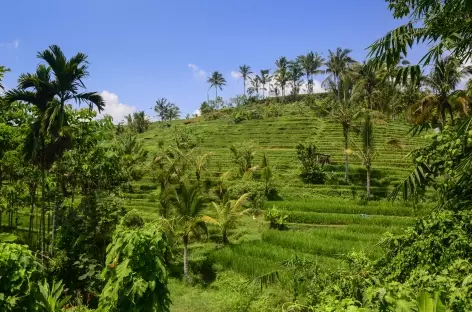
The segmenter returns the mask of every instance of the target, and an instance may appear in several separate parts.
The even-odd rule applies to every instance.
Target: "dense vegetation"
[[[160,121],[152,124],[143,111],[127,116],[126,123],[115,125],[110,117],[96,118],[106,104],[98,93],[87,91],[83,79],[89,76],[87,58],[82,52],[68,58],[57,45],[38,53],[39,64],[35,72],[19,75],[18,86],[0,95],[0,311],[429,311],[470,311],[472,307],[472,213],[470,209],[472,177],[472,90],[469,78],[472,68],[462,64],[471,57],[468,23],[471,9],[467,1],[433,1],[387,0],[395,18],[411,17],[410,21],[371,45],[371,59],[360,62],[351,58],[349,49],[330,50],[326,60],[312,51],[293,60],[280,57],[272,74],[265,68],[255,75],[247,64],[239,67],[244,84],[243,94],[225,102],[217,93],[227,84],[222,74],[214,71],[207,80],[216,97],[201,104],[200,115],[181,119],[178,106],[164,98],[156,100],[155,109]],[[406,61],[408,49],[416,40],[433,40],[432,48],[418,66]],[[315,93],[315,76],[326,73],[325,93]],[[0,65],[0,81],[9,70]],[[431,63],[431,70],[421,69]]]

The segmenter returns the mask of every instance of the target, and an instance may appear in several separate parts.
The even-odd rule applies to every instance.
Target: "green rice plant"
[[[375,241],[370,240],[336,239],[332,237],[324,237],[315,233],[311,235],[301,232],[286,232],[268,231],[262,234],[263,241],[272,244],[288,248],[292,248],[305,253],[309,253],[317,255],[321,255],[338,258],[342,258],[346,254],[352,251],[359,251],[364,250],[366,254],[372,257],[380,254],[381,250],[378,246],[377,248]]]
[[[415,211],[410,207],[406,207],[398,205],[393,205],[390,203],[384,203],[380,204],[376,203],[365,205],[359,205],[352,201],[335,199],[334,197],[329,199],[306,201],[296,201],[272,202],[266,203],[266,207],[270,207],[270,205],[276,205],[277,208],[288,211],[296,211],[313,212],[328,213],[351,214],[364,214],[375,215],[398,216],[415,216]]]
[[[296,223],[314,224],[327,225],[337,225],[360,224],[365,225],[388,226],[408,226],[413,224],[415,219],[408,217],[378,216],[373,215],[351,214],[323,213],[294,211],[287,211],[288,219],[286,221]]]

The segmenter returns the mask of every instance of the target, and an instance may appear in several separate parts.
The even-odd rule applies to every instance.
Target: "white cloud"
[[[205,71],[198,66],[190,63],[188,66],[193,72],[196,77],[201,78],[205,78],[206,74],[206,71]]]
[[[201,112],[200,109],[196,109],[198,110],[195,110],[193,114],[197,116],[201,116]]]
[[[242,77],[241,73],[235,71],[231,71],[231,76],[236,79],[238,79]]]
[[[100,117],[104,115],[108,115],[112,116],[114,123],[116,124],[124,120],[124,117],[137,111],[136,107],[125,104],[119,102],[119,99],[117,95],[111,92],[105,90],[100,94],[105,102],[106,106],[102,112],[99,116]]]
[[[17,39],[9,42],[0,42],[0,47],[8,48],[12,48],[15,49],[19,48],[20,42],[20,41],[21,40]]]

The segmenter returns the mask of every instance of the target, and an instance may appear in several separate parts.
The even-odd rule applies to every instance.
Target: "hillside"
[[[229,146],[247,143],[252,144],[256,152],[255,163],[259,164],[264,153],[268,156],[270,164],[274,166],[275,186],[284,200],[264,203],[266,208],[274,206],[287,216],[289,230],[285,232],[270,230],[263,217],[243,217],[238,227],[230,232],[231,245],[223,248],[215,247],[214,242],[219,240],[218,228],[210,227],[210,239],[192,243],[191,266],[195,275],[206,279],[201,267],[210,264],[212,275],[210,287],[203,289],[186,287],[177,279],[170,284],[173,302],[172,311],[190,311],[195,306],[201,307],[198,311],[224,311],[238,305],[244,296],[235,289],[235,280],[243,282],[265,273],[280,269],[280,264],[295,257],[315,262],[326,271],[344,267],[343,256],[352,251],[364,251],[370,258],[381,254],[377,243],[386,231],[395,233],[412,224],[417,212],[401,203],[392,203],[385,201],[366,203],[358,200],[364,192],[365,171],[359,159],[352,154],[350,158],[350,174],[353,185],[343,185],[344,171],[343,140],[341,126],[329,117],[319,117],[293,112],[280,117],[244,121],[238,124],[229,123],[228,119],[208,120],[197,118],[172,122],[172,127],[163,127],[162,123],[153,123],[148,131],[138,136],[153,155],[157,150],[159,145],[172,146],[176,129],[198,136],[201,140],[197,148],[197,154],[212,153],[208,176],[215,177],[234,166]],[[407,136],[409,126],[401,121],[391,121],[375,120],[374,131],[378,156],[374,162],[374,193],[386,196],[395,183],[401,181],[412,169],[411,161],[406,157],[411,150],[422,145],[425,139]],[[330,184],[316,185],[302,183],[299,177],[299,167],[295,147],[299,142],[314,141],[320,152],[331,155],[332,164],[324,166],[334,177]],[[127,194],[127,209],[138,209],[146,220],[157,218],[157,205],[149,189],[158,189],[148,173],[136,186],[133,194]],[[280,298],[288,296],[288,291],[275,287],[264,292]],[[353,132],[350,137],[355,141],[360,140]],[[252,304],[257,305],[262,299],[258,297]],[[206,300],[215,303],[207,306]],[[214,298],[222,298],[220,302]]]

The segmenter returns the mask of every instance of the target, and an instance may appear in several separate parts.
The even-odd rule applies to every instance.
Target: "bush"
[[[40,271],[40,266],[30,250],[25,246],[12,243],[0,243],[0,311],[20,311],[23,309],[30,311],[29,307],[32,305],[34,289],[41,276]]]
[[[288,216],[283,214],[278,210],[274,207],[266,211],[264,217],[266,221],[269,221],[269,225],[270,229],[286,230],[287,226],[287,220]]]
[[[309,143],[305,144],[299,143],[296,148],[297,152],[297,156],[302,165],[302,171],[300,175],[303,181],[307,183],[320,184],[324,184],[326,175],[322,166],[323,160],[325,156],[317,152],[317,148],[313,143]]]
[[[165,312],[169,311],[170,301],[167,285],[168,275],[165,264],[164,255],[167,249],[167,241],[162,233],[153,225],[137,229],[121,229],[116,232],[111,243],[107,249],[106,269],[101,273],[107,282],[100,297],[98,311],[146,311]]]

